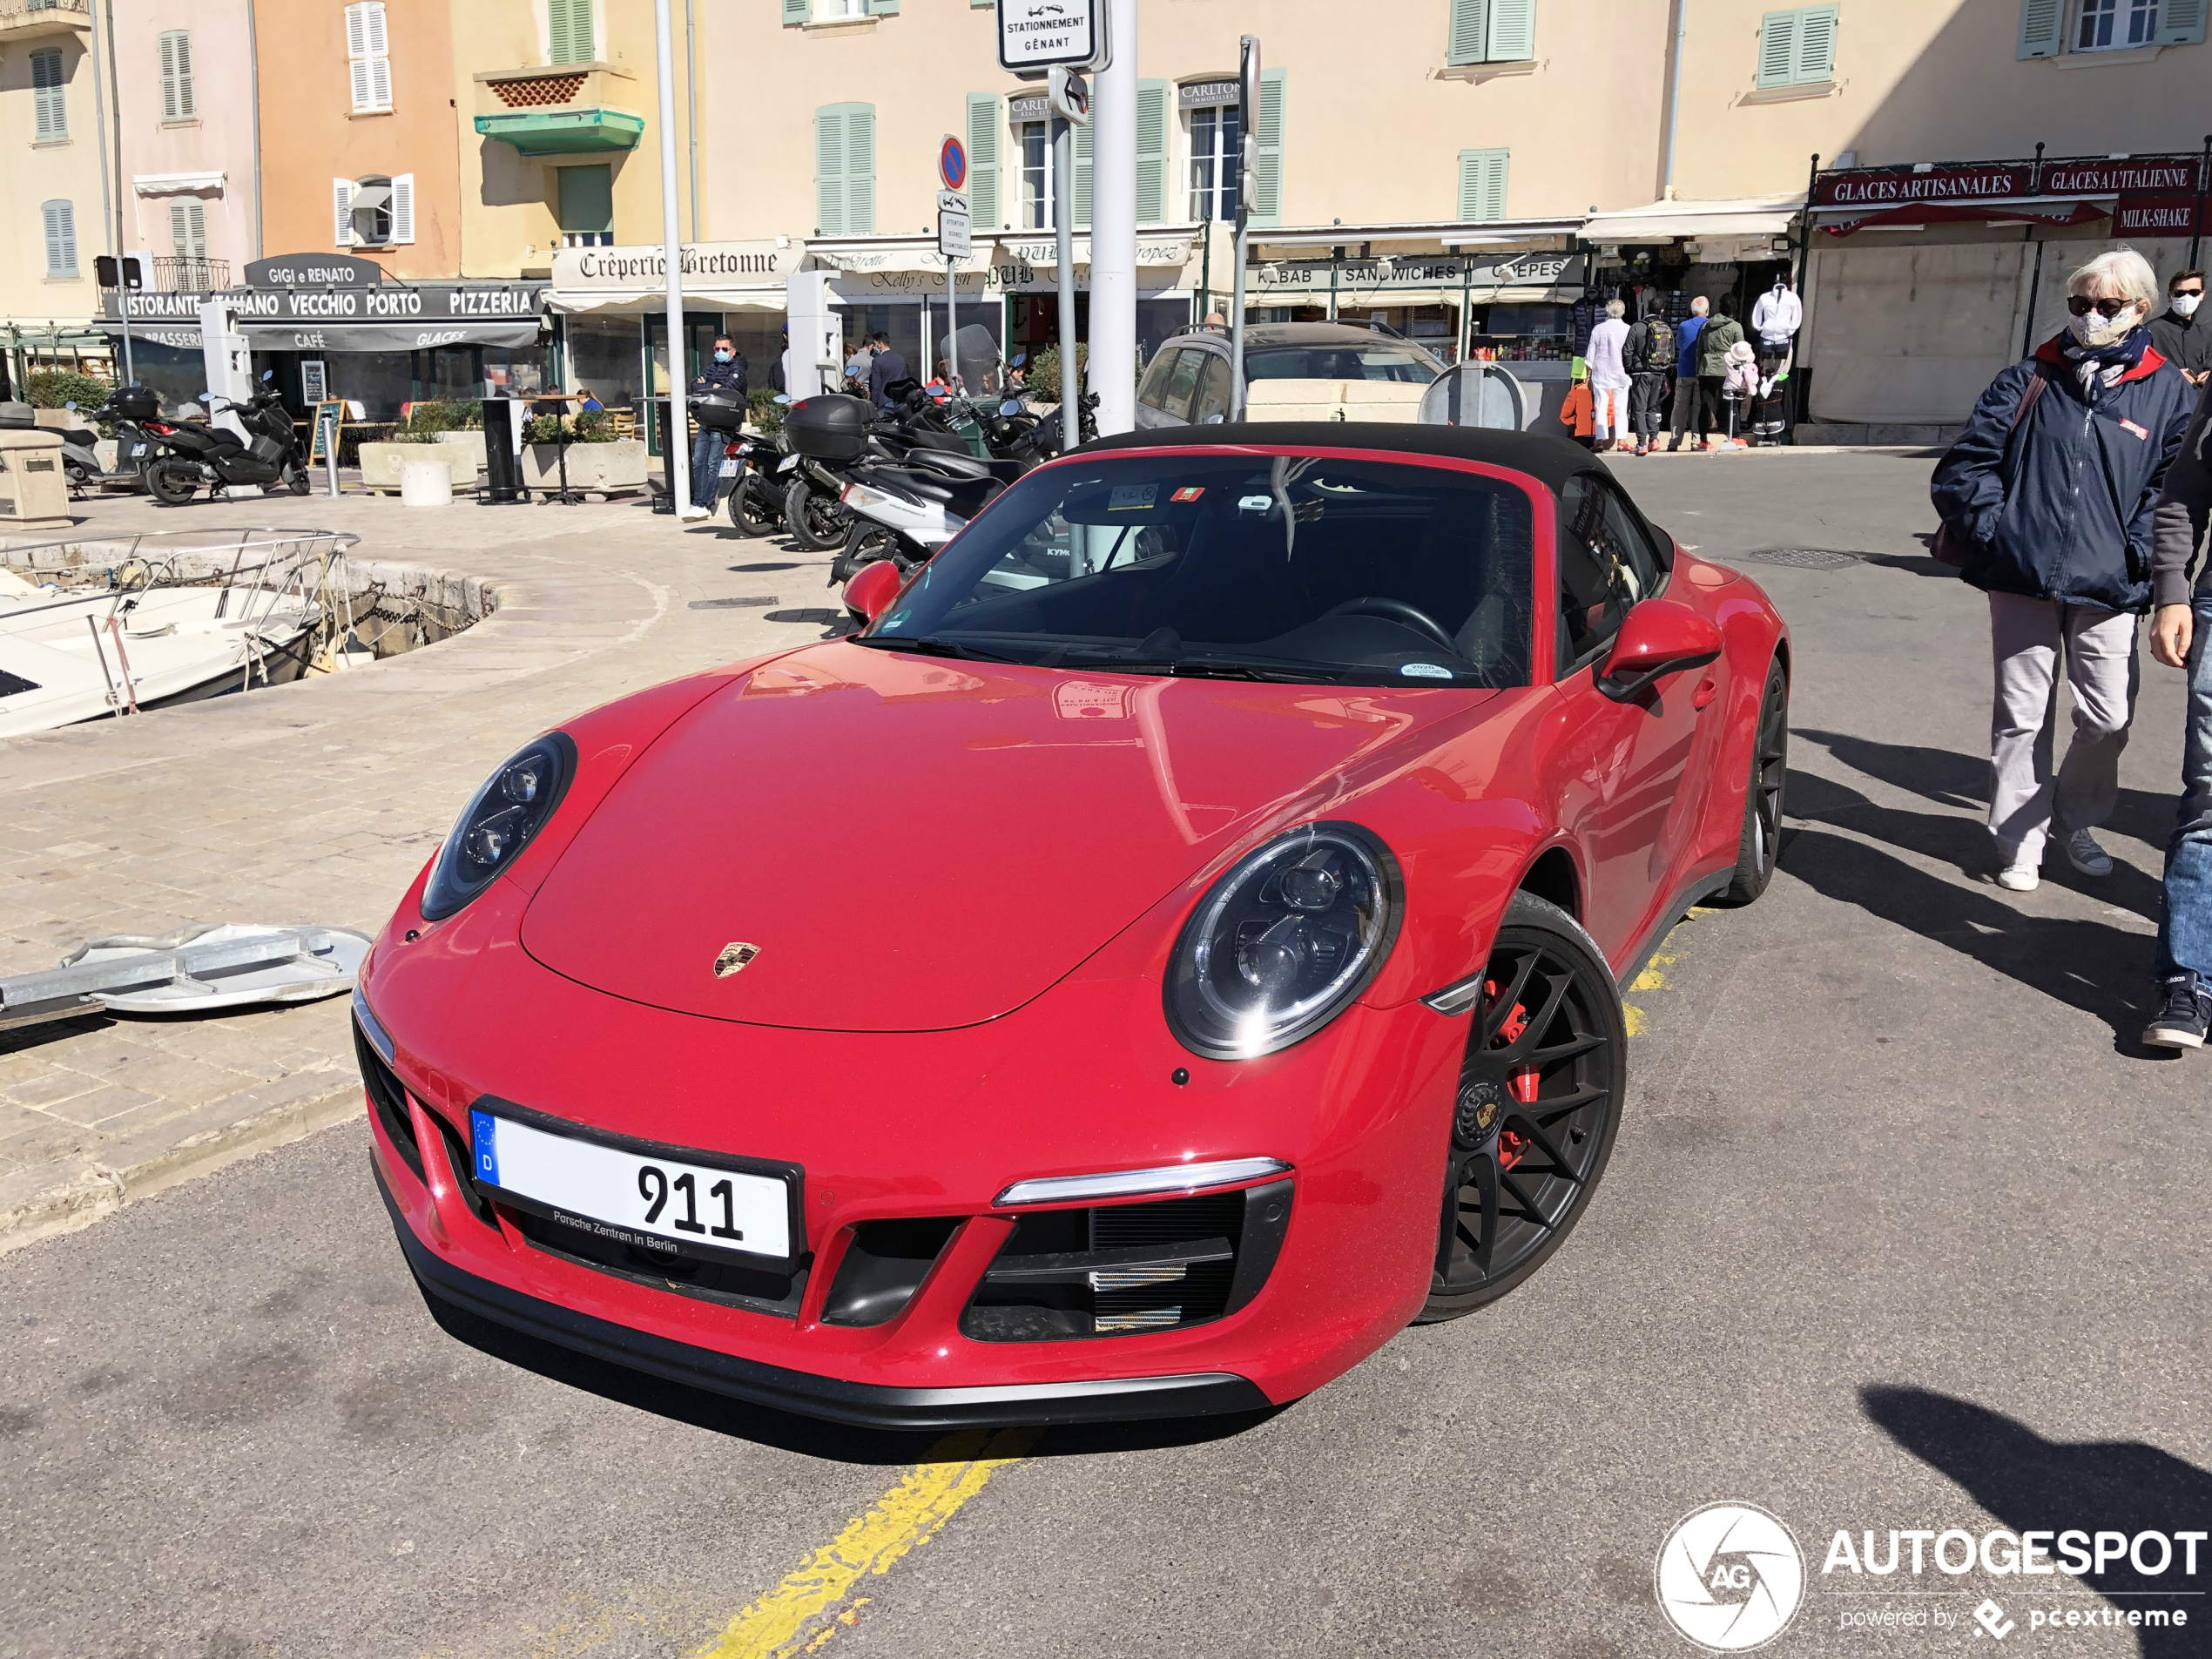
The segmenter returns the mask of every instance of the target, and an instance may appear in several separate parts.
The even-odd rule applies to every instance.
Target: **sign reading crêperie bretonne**
[[[1042,71],[1054,66],[1087,64],[1099,57],[1104,0],[996,0],[999,62],[1008,71]]]

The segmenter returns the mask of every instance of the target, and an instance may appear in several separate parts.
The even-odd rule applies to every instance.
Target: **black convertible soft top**
[[[1111,449],[1184,447],[1235,448],[1247,445],[1295,448],[1355,448],[1461,459],[1527,473],[1557,491],[1571,475],[1601,471],[1589,451],[1561,436],[1488,428],[1406,423],[1312,421],[1270,421],[1141,430],[1094,440],[1077,453],[1089,454]]]

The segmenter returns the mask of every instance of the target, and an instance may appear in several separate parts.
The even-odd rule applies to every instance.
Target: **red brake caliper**
[[[1541,1078],[1538,1067],[1523,1065],[1508,1075],[1508,1090],[1515,1100],[1526,1105],[1537,1101]],[[1500,1167],[1510,1170],[1522,1159],[1528,1143],[1526,1136],[1509,1127],[1501,1130],[1496,1152]],[[1498,1027],[1498,1035],[1507,1045],[1516,1042],[1526,1033],[1530,1020],[1524,1005],[1517,1001]],[[1486,981],[1486,993],[1494,999],[1501,993],[1496,981]]]

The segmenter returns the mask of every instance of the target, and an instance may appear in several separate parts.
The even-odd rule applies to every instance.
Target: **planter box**
[[[615,494],[642,490],[646,487],[647,459],[644,441],[630,439],[603,442],[570,444],[567,450],[566,469],[570,489],[596,494]],[[559,489],[559,447],[552,444],[526,444],[523,451],[523,482],[529,489]]]
[[[400,466],[407,460],[436,459],[447,462],[455,491],[474,487],[479,472],[476,461],[464,447],[441,443],[427,445],[388,442],[364,442],[359,448],[359,461],[364,489],[397,493],[401,487]]]
[[[485,433],[481,429],[456,429],[438,434],[439,443],[458,446],[471,455],[475,465],[480,471],[486,464]]]

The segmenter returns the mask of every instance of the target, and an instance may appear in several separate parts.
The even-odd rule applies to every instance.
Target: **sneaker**
[[[2165,997],[2161,1010],[2145,1029],[2141,1039],[2144,1044],[2173,1049],[2196,1049],[2203,1047],[2209,1025],[2212,1023],[2212,994],[2201,988],[2195,973],[2184,968],[2159,982]]]
[[[694,503],[683,509],[679,516],[683,521],[698,521],[710,518],[712,515],[711,509]]]
[[[2040,883],[2040,873],[2037,865],[2019,863],[2006,867],[1998,873],[1995,878],[1996,884],[2007,891],[2023,893],[2033,891]]]
[[[2110,873],[2114,867],[2114,860],[2094,840],[2090,831],[2083,829],[2072,832],[2066,839],[2064,845],[2067,860],[2077,872],[2090,877],[2102,877]]]

